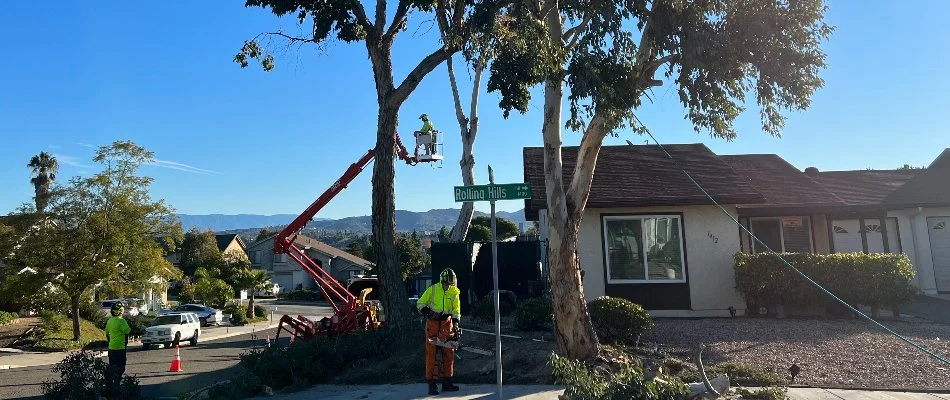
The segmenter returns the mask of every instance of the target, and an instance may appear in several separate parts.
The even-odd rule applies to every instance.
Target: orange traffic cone
[[[180,354],[178,345],[176,345],[176,351],[174,360],[171,363],[169,370],[169,372],[184,372],[181,365]]]

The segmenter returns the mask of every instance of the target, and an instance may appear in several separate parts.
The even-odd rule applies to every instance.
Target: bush
[[[292,386],[305,387],[315,384],[325,383],[340,374],[349,367],[379,362],[392,358],[421,362],[422,351],[416,331],[382,329],[329,337],[318,337],[307,341],[299,340],[288,347],[276,344],[264,351],[253,351],[241,355],[240,365],[259,378],[261,383],[277,390]],[[414,371],[403,372],[403,368],[395,368],[388,373],[390,378],[396,373],[414,374]]]
[[[267,316],[267,311],[264,306],[256,305],[254,307],[254,316],[257,318],[266,318]]]
[[[223,313],[227,314],[231,314],[230,319],[231,324],[235,326],[242,326],[247,324],[248,320],[246,316],[247,311],[247,307],[243,305],[234,302],[230,302],[223,308]]]
[[[908,302],[918,293],[914,283],[914,270],[909,258],[903,254],[878,253],[866,254],[861,253],[813,254],[785,253],[783,257],[802,272],[848,303],[854,305],[863,305],[874,308],[900,305]],[[780,305],[793,305],[797,307],[818,308],[837,303],[785,265],[779,258],[769,254],[753,254],[737,253],[735,257],[735,276],[737,287],[750,304],[770,306]]]
[[[728,376],[732,385],[749,386],[782,386],[787,384],[786,380],[781,376],[775,373],[767,371],[752,365],[745,364],[738,362],[727,362],[706,367],[706,376],[711,378],[715,376],[724,375]],[[700,381],[698,371],[691,371],[693,373],[685,380],[694,381]]]
[[[100,393],[110,398],[131,399],[136,399],[140,398],[139,380],[130,376],[124,376],[121,381],[118,393],[111,393],[107,380],[107,364],[93,354],[85,351],[79,351],[69,355],[54,367],[53,371],[60,374],[60,380],[47,380],[42,385],[42,389],[46,398],[55,400],[80,399],[96,399]]]
[[[548,323],[552,323],[553,313],[552,305],[550,299],[542,298],[532,298],[523,301],[519,304],[514,313],[514,321],[517,328],[523,330],[534,330],[546,327]]]
[[[476,320],[489,321],[494,320],[494,308],[493,299],[491,296],[487,296],[473,303],[471,316]],[[511,315],[515,307],[511,302],[502,297],[499,304],[499,312],[502,317]]]
[[[550,359],[550,363],[557,383],[565,386],[564,398],[589,400],[598,399],[643,399],[666,400],[686,400],[690,393],[688,387],[675,377],[662,376],[662,380],[645,380],[643,368],[639,365],[628,362],[624,362],[610,369],[601,367],[591,367],[583,363],[560,357],[552,353]]]
[[[125,318],[131,329],[129,336],[134,337],[139,337],[143,336],[147,327],[151,326],[155,318],[156,317],[145,315],[139,314],[141,315],[126,317]]]
[[[100,305],[90,300],[80,301],[79,314],[81,318],[91,322],[101,329],[104,329],[109,316],[106,312],[101,309]]]
[[[18,314],[10,312],[6,312],[0,311],[0,325],[5,325],[10,323],[17,319],[18,319]]]
[[[179,304],[187,304],[194,303],[196,298],[195,293],[195,287],[188,278],[184,278],[178,292],[176,299]]]
[[[29,297],[29,304],[27,307],[38,312],[43,311],[48,311],[59,314],[66,315],[71,312],[70,307],[71,302],[69,297],[61,291],[52,291],[45,288]]]
[[[243,371],[229,381],[218,384],[213,386],[208,389],[208,400],[226,400],[248,398],[256,395],[260,393],[261,386],[261,380],[256,376],[246,371]]]
[[[234,289],[223,280],[216,278],[206,278],[198,281],[194,286],[195,295],[207,304],[213,307],[220,307],[224,305],[229,301],[234,298]]]
[[[41,311],[39,315],[40,317],[40,322],[39,327],[43,332],[52,333],[66,329],[67,318],[65,315],[50,311]]]
[[[652,319],[641,306],[625,299],[603,296],[588,302],[588,308],[594,329],[602,343],[611,343],[634,344],[642,333],[653,328],[653,323]]]
[[[741,399],[756,400],[788,400],[787,389],[783,387],[775,387],[759,388],[754,390],[738,387],[740,388],[735,388],[735,392]]]
[[[315,301],[324,300],[324,298],[320,292],[315,291],[311,290],[306,290],[299,289],[286,293],[280,293],[277,297],[278,299],[300,301]]]

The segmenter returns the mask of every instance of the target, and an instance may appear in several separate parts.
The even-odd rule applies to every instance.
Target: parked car
[[[164,310],[158,315],[165,315],[173,313],[189,312],[194,313],[197,315],[202,326],[212,325],[212,324],[216,325],[223,322],[223,315],[221,311],[201,304],[185,304],[168,310]]]
[[[145,334],[141,339],[143,346],[143,350],[149,350],[152,345],[163,345],[167,348],[173,345],[179,345],[180,341],[188,338],[190,345],[195,346],[201,333],[199,320],[196,314],[188,312],[179,312],[177,313],[171,313],[159,316],[154,320],[153,325],[145,329]]]
[[[132,317],[140,315],[140,309],[137,307],[131,306],[127,304],[125,299],[112,299],[110,300],[106,300],[102,302],[101,307],[102,311],[107,315],[111,316],[111,309],[113,305],[117,302],[122,302],[124,306],[124,316],[130,316]]]
[[[277,295],[280,291],[280,285],[276,283],[271,283],[273,284],[262,290],[256,292],[254,296],[261,297],[273,297]]]

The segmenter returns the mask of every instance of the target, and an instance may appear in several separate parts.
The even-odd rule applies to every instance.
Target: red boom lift
[[[380,315],[380,308],[377,302],[366,301],[366,297],[372,289],[363,289],[358,297],[351,293],[294,243],[297,236],[321,209],[352,182],[375,157],[375,149],[371,149],[356,162],[350,165],[341,178],[332,185],[301,214],[274,238],[274,254],[287,254],[307,272],[318,284],[320,290],[333,309],[333,315],[317,321],[313,321],[301,315],[296,316],[284,315],[280,319],[276,336],[279,339],[281,331],[285,330],[295,338],[309,339],[318,336],[325,336],[381,327],[384,322]],[[420,132],[416,132],[417,144],[413,155],[409,154],[397,132],[395,139],[396,143],[395,155],[410,165],[415,165],[421,162],[435,162],[444,158],[434,150],[438,144],[432,141],[420,140]]]

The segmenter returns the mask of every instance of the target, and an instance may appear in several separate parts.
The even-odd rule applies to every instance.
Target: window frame
[[[680,213],[650,213],[648,214],[601,214],[601,221],[602,245],[605,279],[605,284],[650,284],[687,283],[688,279],[685,240],[685,231],[684,216]],[[649,255],[647,250],[643,249],[643,261],[644,275],[645,279],[617,279],[611,278],[609,257],[607,222],[614,220],[640,220],[641,242],[645,237],[645,220],[651,219],[670,218],[676,218],[678,221],[681,269],[680,270],[682,279],[649,279]]]
[[[787,218],[800,218],[807,219],[809,226],[808,232],[809,238],[810,254],[816,254],[813,222],[810,215],[784,215],[786,216],[754,217],[747,217],[748,226],[747,229],[755,236],[755,231],[753,228],[753,221],[772,220],[777,221],[780,229],[779,231],[781,244],[781,249],[771,249],[778,253],[785,253],[785,231],[784,220]],[[749,241],[748,252],[750,254],[766,253],[768,249],[757,249],[758,243],[746,232],[747,240]]]

